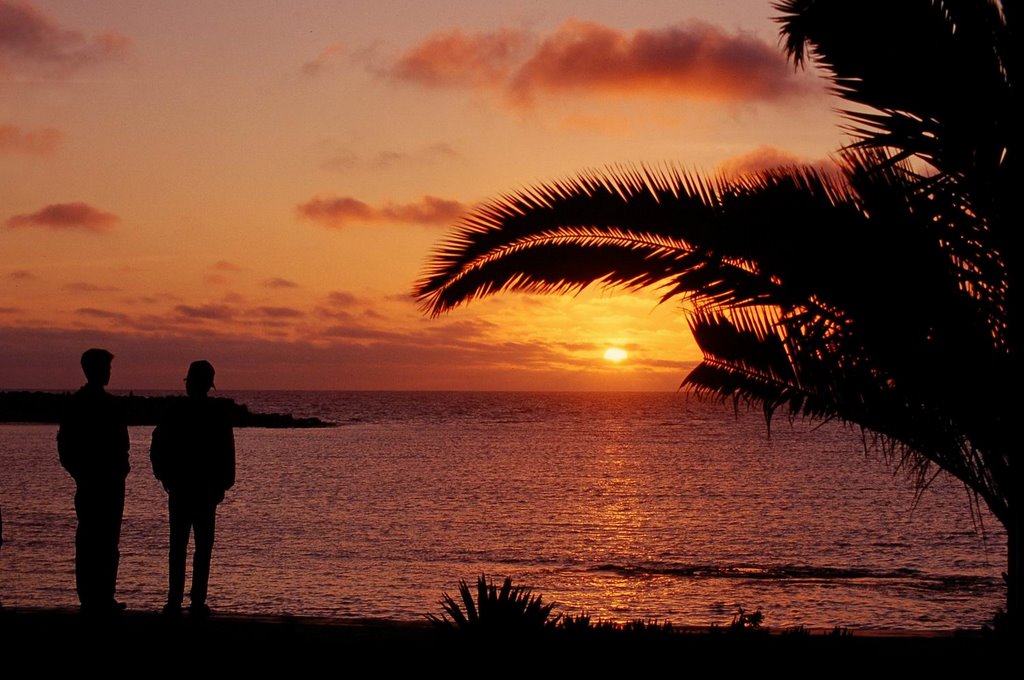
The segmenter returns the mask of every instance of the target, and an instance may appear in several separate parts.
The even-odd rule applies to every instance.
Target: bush
[[[541,595],[533,595],[531,588],[512,585],[511,577],[506,577],[501,588],[482,574],[477,581],[475,602],[472,590],[465,580],[459,580],[459,600],[444,592],[440,603],[444,612],[440,617],[428,615],[429,620],[443,627],[464,630],[495,631],[522,631],[539,630],[555,626],[559,617],[550,615],[555,603],[543,603]]]

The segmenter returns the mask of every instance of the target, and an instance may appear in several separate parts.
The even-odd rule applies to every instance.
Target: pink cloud
[[[403,204],[391,202],[375,207],[352,197],[322,197],[318,196],[296,207],[300,216],[332,228],[340,228],[354,223],[365,224],[383,222],[434,225],[451,223],[466,211],[467,206],[457,201],[430,196],[425,196],[416,202]]]
[[[111,32],[103,33],[90,37],[77,30],[63,27],[56,20],[28,2],[13,2],[9,0],[0,0],[0,66],[13,63],[19,66],[41,66],[58,74],[66,73],[77,68],[99,62],[124,60],[131,52],[131,40],[122,34]]]
[[[129,324],[131,320],[128,316],[122,313],[114,312],[107,310],[92,308],[78,308],[75,313],[101,319],[109,320],[124,324]]]
[[[199,306],[179,305],[175,307],[175,311],[185,317],[196,319],[221,320],[225,320],[233,318],[236,313],[234,309],[225,305],[208,304]]]
[[[331,305],[344,307],[353,306],[358,303],[358,298],[352,293],[345,291],[333,291],[328,294],[328,301]]]
[[[753,36],[741,33],[731,35],[709,24],[697,22],[655,30],[640,30],[629,34],[592,22],[569,21],[546,38],[527,62],[520,68],[509,88],[516,98],[528,101],[538,92],[567,90],[628,94],[636,93],[685,95],[694,99],[725,101],[769,100],[796,93],[799,89],[784,58],[776,47]]]
[[[387,73],[393,78],[438,87],[494,86],[506,81],[526,41],[526,35],[522,31],[505,29],[489,33],[467,34],[458,29],[433,35],[401,56]]]
[[[26,270],[16,270],[9,273],[8,277],[13,280],[30,280],[38,278],[35,274],[30,271]]]
[[[288,307],[282,307],[264,306],[256,308],[256,312],[260,315],[272,318],[297,318],[306,315],[300,310]]]
[[[396,204],[390,203],[379,210],[381,220],[421,224],[446,224],[452,222],[464,213],[467,207],[458,201],[443,199],[432,196],[424,196],[419,202],[407,204]]]
[[[10,228],[33,227],[43,227],[59,230],[81,230],[99,233],[112,229],[121,220],[116,215],[99,210],[83,202],[53,204],[45,207],[34,213],[13,216],[6,221],[5,225]]]
[[[348,197],[322,197],[318,196],[305,203],[297,206],[299,216],[330,226],[339,227],[350,221],[370,222],[375,220],[376,211],[367,204],[354,198]]]
[[[350,148],[340,148],[321,164],[322,168],[330,171],[349,172],[356,168],[363,166],[376,170],[389,168],[405,164],[416,164],[446,162],[460,158],[461,154],[451,145],[443,142],[439,142],[410,151],[383,150],[371,157],[363,158]]]
[[[505,30],[487,34],[467,35],[458,30],[432,36],[400,57],[387,73],[389,77],[435,87],[460,87],[493,88],[503,92],[510,102],[520,105],[532,103],[539,94],[559,92],[611,95],[683,96],[697,100],[728,101],[774,100],[806,91],[776,46],[747,33],[729,33],[708,23],[694,22],[658,29],[626,32],[594,22],[571,20],[533,43],[520,31]]]
[[[263,282],[263,286],[270,288],[294,288],[299,287],[298,283],[283,278],[275,277],[274,278],[268,279]]]
[[[305,75],[312,76],[317,76],[321,74],[330,62],[335,60],[345,54],[345,49],[343,45],[339,44],[332,44],[327,47],[318,54],[315,58],[304,63],[301,70]]]
[[[72,282],[62,286],[62,289],[69,292],[82,292],[86,293],[103,292],[116,292],[120,290],[119,288],[112,286],[105,286],[94,284],[87,282]]]
[[[32,130],[23,130],[17,126],[8,124],[0,125],[0,155],[11,155],[15,154],[41,156],[52,156],[63,140],[63,134],[55,128],[40,128]]]
[[[826,172],[834,172],[838,169],[830,159],[823,159],[811,161],[803,159],[792,153],[769,145],[762,145],[746,153],[731,157],[718,164],[715,171],[729,178],[781,167],[803,166],[810,165]]]

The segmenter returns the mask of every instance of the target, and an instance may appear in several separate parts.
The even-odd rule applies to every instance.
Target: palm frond
[[[988,0],[786,0],[776,3],[786,50],[799,66],[811,59],[828,72],[836,93],[845,101],[870,108],[874,113],[858,108],[848,111],[858,136],[877,146],[889,146],[923,158],[945,173],[960,174],[981,164],[997,163],[1007,135],[997,127],[1009,121],[1012,40],[999,4]]]
[[[779,239],[767,229],[779,206],[788,200],[806,209],[801,225],[844,202],[853,210],[842,182],[809,168],[768,172],[735,180],[701,178],[673,168],[654,169],[640,166],[586,172],[577,177],[530,188],[482,206],[466,217],[437,249],[414,290],[424,309],[435,315],[475,298],[507,290],[547,293],[571,293],[595,283],[626,288],[665,287],[664,300],[697,289],[709,300],[724,304],[763,303],[766,291],[779,288],[768,284],[752,257],[764,253],[768,238]],[[792,248],[806,246],[805,234],[791,234]],[[721,268],[730,270],[731,286],[720,286]]]
[[[956,200],[948,208],[962,213],[988,230],[983,242],[988,249],[1016,262],[1017,240],[1015,232],[1020,221],[1015,192],[1016,135],[1012,131],[1020,115],[1014,83],[1016,47],[1011,30],[1012,3],[983,0],[786,0],[776,3],[785,47],[798,67],[811,60],[825,70],[837,95],[850,105],[844,109],[856,146],[892,150],[894,159],[918,158],[934,168],[937,176],[927,174],[919,178],[924,186],[944,185],[940,196]]]

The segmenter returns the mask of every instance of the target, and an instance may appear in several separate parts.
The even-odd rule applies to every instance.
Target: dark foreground
[[[216,613],[206,620],[185,616],[170,620],[155,612],[128,612],[106,619],[83,618],[76,610],[0,609],[0,656],[4,668],[29,672],[74,668],[102,670],[112,675],[191,675],[200,670],[232,672],[323,671],[331,676],[394,669],[457,677],[526,676],[548,675],[553,671],[616,673],[657,672],[659,676],[718,675],[746,671],[814,676],[867,672],[968,670],[993,673],[1020,662],[1017,641],[968,634],[920,636],[889,634],[780,634],[650,630],[637,632],[601,630],[570,631],[556,630],[532,634],[496,633],[469,635],[439,629],[428,622],[241,616]]]

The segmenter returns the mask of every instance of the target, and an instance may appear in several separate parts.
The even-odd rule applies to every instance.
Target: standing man
[[[193,573],[189,610],[196,617],[210,614],[206,602],[215,526],[216,509],[235,480],[235,451],[230,413],[224,400],[208,398],[208,392],[214,385],[214,367],[207,361],[202,360],[191,363],[185,382],[187,397],[173,404],[162,423],[154,430],[151,448],[151,460],[155,476],[163,485],[168,494],[169,522],[169,579],[168,600],[163,612],[169,615],[180,614],[184,590],[186,553],[190,532],[194,535]]]
[[[119,560],[118,549],[125,497],[125,479],[129,472],[129,438],[125,419],[115,399],[103,389],[109,382],[113,355],[107,350],[94,348],[83,352],[81,364],[87,383],[70,398],[56,437],[60,461],[76,482],[75,507],[78,523],[75,540],[76,552],[75,564],[76,586],[83,613],[102,614],[123,610],[126,606],[114,598]]]

